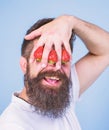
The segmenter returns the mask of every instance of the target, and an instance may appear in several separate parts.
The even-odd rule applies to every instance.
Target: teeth
[[[45,77],[48,79],[55,80],[59,80],[59,78],[57,77]]]

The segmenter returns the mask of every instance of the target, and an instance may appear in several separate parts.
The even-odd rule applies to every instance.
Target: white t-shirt
[[[75,66],[74,67],[73,65],[71,74],[72,82],[73,83],[71,92],[73,96],[73,98],[69,108],[67,110],[64,116],[60,118],[56,118],[56,119],[51,118],[37,114],[33,109],[30,104],[29,104],[23,100],[19,98],[14,95],[12,97],[12,101],[10,104],[2,114],[0,117],[0,130],[81,130],[81,129],[74,111],[74,107],[77,100],[78,100],[79,94],[79,83],[76,71]]]

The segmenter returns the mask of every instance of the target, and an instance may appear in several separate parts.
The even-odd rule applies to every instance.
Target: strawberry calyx
[[[52,65],[53,64],[55,64],[55,62],[51,60],[49,60],[48,63]]]
[[[41,62],[41,58],[39,59],[40,58],[36,58],[37,63],[38,62]]]

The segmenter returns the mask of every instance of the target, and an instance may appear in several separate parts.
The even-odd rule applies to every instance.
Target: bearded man
[[[75,104],[79,97],[97,78],[104,70],[109,64],[109,34],[97,26],[93,24],[84,21],[73,16],[67,16],[61,16],[55,19],[49,18],[40,20],[33,25],[27,32],[26,40],[24,39],[21,50],[20,66],[24,74],[24,87],[22,91],[14,93],[13,98],[12,96],[12,101],[8,107],[3,113],[0,118],[0,130],[9,130],[7,129],[16,130],[81,130],[79,123],[75,114]],[[82,58],[76,63],[72,65],[71,58],[66,62],[62,63],[61,59],[62,55],[62,48],[66,48],[67,51],[70,56],[71,57],[73,42],[75,38],[75,34],[79,36],[82,40],[90,52]],[[33,53],[40,46],[44,47],[43,55],[41,61],[40,63],[34,58]],[[48,58],[49,52],[53,49],[56,51],[58,59],[57,63],[52,63],[48,62]]]

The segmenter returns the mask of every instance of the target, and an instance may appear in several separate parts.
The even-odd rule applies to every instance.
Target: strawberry
[[[62,64],[64,64],[68,62],[69,62],[70,58],[70,55],[69,54],[63,46],[62,51],[62,57],[61,61],[62,59]]]
[[[53,49],[52,49],[49,54],[48,59],[48,63],[53,64],[55,64],[57,62],[58,58],[56,51]],[[41,46],[34,52],[34,56],[37,62],[40,62],[41,61],[44,48],[45,47]],[[70,58],[70,55],[69,54],[63,46],[62,51],[62,60],[61,58],[62,62],[61,60],[62,64],[68,63],[66,62],[69,62]]]
[[[48,62],[51,64],[55,64],[56,63],[58,58],[57,59],[57,54],[55,50],[53,49],[52,49],[49,54],[48,58]],[[41,46],[34,52],[34,56],[37,62],[40,62],[42,58],[43,51],[44,47],[42,46]]]
[[[43,46],[41,46],[34,52],[34,56],[37,62],[40,62],[42,58],[43,48],[44,50]]]
[[[55,64],[56,63],[58,59],[56,51],[53,49],[52,49],[49,54],[48,59],[48,63],[53,64]]]

